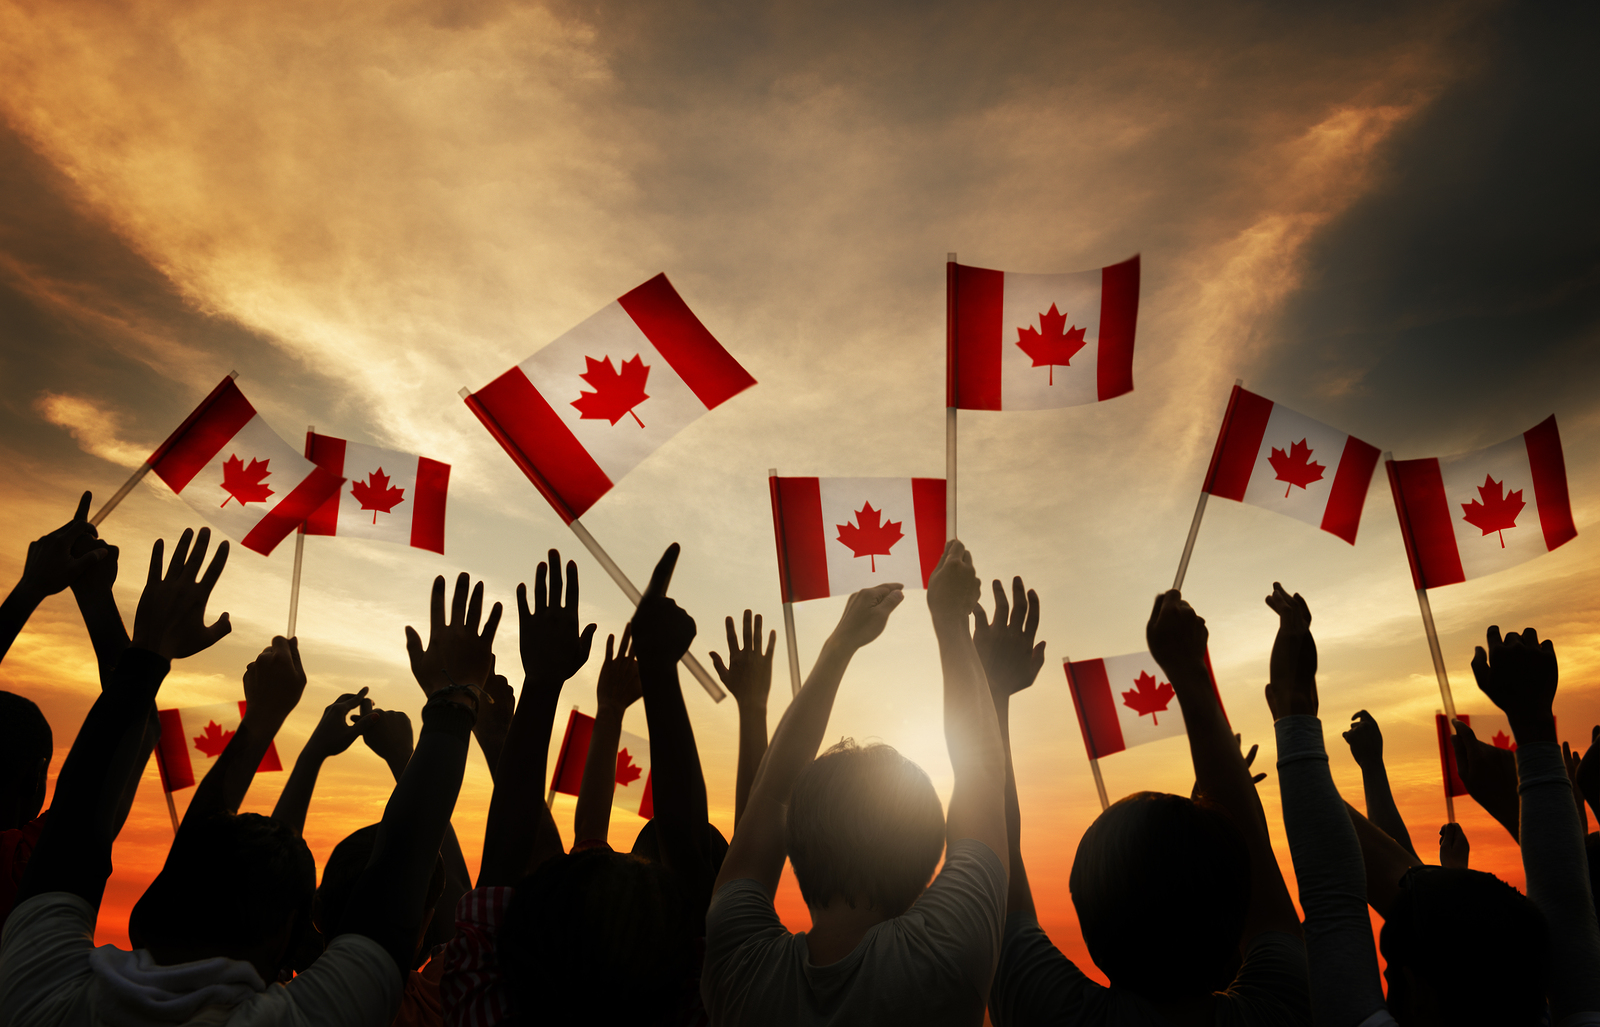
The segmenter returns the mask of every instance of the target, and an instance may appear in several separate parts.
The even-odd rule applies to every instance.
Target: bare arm
[[[309,805],[322,764],[330,757],[345,752],[356,738],[365,733],[375,720],[371,700],[366,698],[368,689],[364,687],[358,693],[342,695],[327,707],[299,755],[271,815],[272,819],[289,828],[298,836],[302,836]],[[355,722],[348,721],[354,710]]]
[[[1342,735],[1349,745],[1353,757],[1362,771],[1364,796],[1367,810],[1366,818],[1373,826],[1387,834],[1415,860],[1421,862],[1393,796],[1383,758],[1383,743],[1381,730],[1376,720],[1364,709],[1353,715],[1350,729]]]
[[[200,783],[184,816],[184,822],[196,822],[218,812],[237,813],[261,762],[279,729],[302,695],[306,681],[299,654],[297,640],[277,636],[247,668],[244,677],[246,711],[240,725],[224,751]]]
[[[1365,870],[1368,904],[1381,916],[1387,917],[1394,902],[1399,896],[1401,878],[1410,868],[1424,864],[1415,854],[1404,849],[1394,837],[1383,830],[1346,802],[1347,812],[1361,847]]]
[[[615,636],[608,636],[605,655],[597,685],[597,708],[574,818],[574,843],[595,840],[606,842],[609,831],[610,811],[614,795],[617,767],[616,756],[624,713],[641,695],[638,665],[631,648],[631,624],[624,629],[619,649]]]
[[[29,544],[23,572],[17,584],[0,604],[0,661],[4,657],[34,611],[44,599],[74,584],[88,568],[114,554],[114,550],[95,542],[97,531],[87,520],[91,494],[84,492],[72,520]],[[107,664],[102,658],[101,667],[103,677]]]
[[[726,665],[714,650],[711,655],[712,662],[724,685],[735,698],[739,714],[739,743],[735,797],[735,828],[741,818],[758,769],[767,749],[767,707],[772,678],[772,665],[777,632],[770,632],[765,654],[761,648],[762,618],[746,608],[743,615],[743,645],[736,634],[733,618],[728,616],[725,623],[730,657]]]

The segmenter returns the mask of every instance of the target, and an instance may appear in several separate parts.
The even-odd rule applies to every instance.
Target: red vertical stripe
[[[594,719],[574,709],[569,716],[569,721],[558,754],[558,758],[552,778],[552,787],[554,791],[577,796],[581,791],[582,778],[593,731]]]
[[[255,415],[255,410],[229,377],[213,392],[156,451],[149,460],[154,471],[176,492],[180,492]]]
[[[610,480],[518,367],[514,367],[468,398],[465,402],[567,524],[581,515],[613,486]]]
[[[177,709],[158,710],[160,738],[156,752],[158,767],[165,791],[169,793],[195,784],[192,765],[188,751],[189,741],[182,722],[181,711]]]
[[[682,379],[708,409],[714,408],[757,382],[709,332],[683,301],[664,274],[658,275],[621,297],[618,302]]]
[[[1270,400],[1234,386],[1203,489],[1213,495],[1238,501],[1242,501],[1260,449],[1273,404]]]
[[[1354,545],[1364,504],[1379,454],[1376,448],[1352,436],[1348,437],[1335,474],[1321,525],[1322,529],[1335,535]]]
[[[638,815],[646,819],[653,819],[654,814],[653,805],[653,771],[647,773],[644,791],[638,811]]]
[[[1001,410],[1001,361],[1004,272],[956,265],[954,278],[956,291],[954,333],[955,393],[953,405],[963,409]]]
[[[1116,711],[1114,699],[1103,661],[1095,659],[1086,661],[1063,663],[1087,751],[1092,758],[1100,758],[1126,749]]]
[[[825,547],[826,538],[821,509],[819,480],[815,477],[789,478],[775,478],[776,500],[775,510],[782,526],[779,544],[784,554],[779,564],[786,567],[788,580],[782,601],[791,602],[822,598],[830,595]]]
[[[1416,589],[1431,588],[1460,582],[1465,580],[1439,463],[1436,457],[1416,460],[1386,462],[1390,481]]]
[[[1436,713],[1436,728],[1445,793],[1447,797],[1466,795],[1468,791],[1459,773],[1451,740],[1452,730],[1445,715],[1441,713]],[[1470,715],[1458,715],[1457,719],[1470,728]]]
[[[445,517],[450,465],[424,457],[419,457],[414,495],[416,500],[412,513],[411,546],[443,554],[445,542]]]
[[[942,478],[912,478],[912,487],[918,551],[922,576],[922,588],[926,586],[941,557],[946,543],[946,481]]]
[[[1132,365],[1140,281],[1140,256],[1136,257],[1103,269],[1097,365],[1097,381],[1098,399],[1103,401],[1133,391]]]
[[[1577,535],[1571,509],[1563,452],[1555,418],[1551,416],[1524,434],[1534,489],[1547,548],[1553,550]]]
[[[240,540],[240,544],[264,555],[269,555],[274,547],[298,527],[318,507],[330,496],[337,496],[345,479],[316,466],[291,492],[264,514],[254,527]]]
[[[333,475],[344,477],[344,466],[346,450],[346,440],[308,432],[307,458]],[[304,532],[309,535],[333,536],[337,534],[338,511],[343,492],[342,485],[306,519]]]

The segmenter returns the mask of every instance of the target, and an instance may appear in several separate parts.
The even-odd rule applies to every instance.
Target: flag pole
[[[470,388],[462,387],[458,393],[484,425],[562,517],[579,540],[636,607],[643,596],[561,498],[551,487],[531,461],[527,460],[487,410],[477,401]],[[681,662],[714,701],[720,703],[727,694],[692,654],[686,651]]]
[[[1203,488],[1200,494],[1172,588],[1178,591],[1182,588],[1210,493]],[[1232,392],[1219,435],[1216,452],[1220,452],[1224,435],[1227,429],[1237,394]],[[1242,387],[1242,378],[1236,378],[1234,384],[1235,390]],[[1217,457],[1214,451],[1213,466]]]
[[[111,496],[89,520],[90,525],[98,526],[128,495],[153,467],[153,460],[146,460],[130,477],[118,491]],[[181,424],[174,437],[180,435],[212,404],[221,385]],[[227,382],[237,378],[238,372],[234,370],[228,373]]]
[[[296,633],[299,596],[302,572],[303,551],[306,525],[302,522],[297,531],[296,536],[286,637],[293,638]],[[308,425],[304,455],[310,460],[313,446],[314,425]]]
[[[179,828],[179,820],[176,812],[175,805],[172,794],[163,787],[165,799],[175,836],[177,835]]]
[[[1382,455],[1402,529],[1402,538],[1417,589],[1416,593],[1444,710],[1453,734],[1456,711],[1426,587],[1418,571],[1418,563],[1413,548],[1412,534],[1401,488],[1398,481],[1392,451],[1386,451]]]
[[[1092,753],[1092,744],[1089,740],[1087,728],[1085,728],[1085,742],[1088,759],[1103,813],[1109,806],[1108,795],[1098,763],[1098,758]],[[1070,657],[1063,657],[1063,665],[1069,684],[1075,707],[1079,706],[1078,702],[1076,682],[1071,670],[1071,664]]]
[[[956,310],[956,252],[948,252],[947,257],[947,379],[946,446],[947,541],[957,539],[957,426],[958,410],[956,390],[956,345],[955,332]]]
[[[769,468],[769,489],[771,493],[777,543],[787,655],[791,681],[792,695],[797,695],[801,688],[801,682],[793,608],[790,598],[788,559],[777,479],[777,468]]]
[[[1098,758],[1091,756],[1089,761],[1103,813],[1109,806],[1108,795],[1098,763]]]

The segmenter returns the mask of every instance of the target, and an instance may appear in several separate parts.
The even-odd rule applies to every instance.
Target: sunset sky
[[[1549,556],[1432,594],[1458,708],[1487,713],[1467,665],[1486,625],[1538,626],[1562,655],[1561,736],[1577,744],[1600,719],[1600,243],[1600,133],[1593,5],[1403,4],[526,3],[465,0],[239,3],[0,0],[0,531],[0,573],[15,581],[29,541],[66,520],[81,489],[107,498],[228,370],[265,418],[296,446],[306,427],[451,463],[446,556],[370,540],[308,539],[298,634],[311,685],[277,741],[287,764],[332,698],[366,684],[380,705],[418,713],[401,628],[425,625],[431,577],[467,569],[509,608],[550,545],[579,562],[585,618],[619,634],[631,607],[456,396],[488,381],[659,271],[760,384],[702,418],[636,468],[583,521],[638,582],[670,541],[684,546],[672,594],[699,621],[698,658],[722,643],[721,618],[750,607],[781,624],[766,474],[939,477],[944,471],[945,259],[1025,273],[1077,271],[1143,255],[1134,393],[1090,407],[961,416],[960,531],[985,577],[1020,575],[1041,595],[1047,667],[1012,707],[1026,856],[1046,930],[1087,968],[1065,883],[1077,842],[1099,807],[1059,661],[1140,651],[1152,594],[1170,585],[1232,380],[1406,460],[1497,444],[1557,415],[1579,537]],[[1270,775],[1260,788],[1286,872],[1269,714],[1260,694],[1276,620],[1261,602],[1275,579],[1308,597],[1317,619],[1322,707],[1337,783],[1359,807],[1360,775],[1336,731],[1361,707],[1378,717],[1400,808],[1429,859],[1444,812],[1432,716],[1440,701],[1387,483],[1379,469],[1354,547],[1298,521],[1220,499],[1208,507],[1185,592],[1210,622],[1212,656],[1228,714]],[[936,651],[920,591],[849,672],[827,734],[890,742],[921,763],[948,798]],[[235,700],[243,666],[286,624],[293,541],[266,558],[237,548],[213,601],[235,632],[168,676],[162,707]],[[56,730],[56,771],[97,689],[93,657],[70,595],[47,600],[0,668],[0,686],[38,701]],[[391,783],[380,761],[360,745],[326,764],[305,833],[319,864],[339,838],[379,817]],[[120,840],[98,937],[125,943],[127,912],[162,862],[172,831],[153,765]],[[150,542],[200,522],[152,475],[101,527],[124,550],[117,594],[129,626]],[[731,835],[737,713],[684,677],[716,823]],[[1187,745],[1169,738],[1102,761],[1110,792],[1190,789]],[[1478,866],[1522,883],[1515,844],[1465,798],[1456,804]],[[453,823],[475,869],[491,781],[475,749]],[[844,605],[840,597],[796,606],[801,664],[807,669]],[[592,714],[597,654],[562,696]],[[260,775],[245,808],[268,813],[287,774]],[[501,669],[517,666],[514,618],[501,630]],[[792,927],[809,922],[790,883],[779,904]],[[780,643],[770,724],[789,697]],[[626,846],[641,820],[617,813],[611,841]],[[570,841],[572,799],[557,798],[555,816]],[[647,733],[637,706],[624,729]]]

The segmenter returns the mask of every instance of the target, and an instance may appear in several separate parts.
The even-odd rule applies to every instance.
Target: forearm
[[[303,829],[310,802],[320,770],[325,758],[322,754],[315,752],[308,744],[299,755],[271,815],[271,819],[288,828],[298,837],[303,835]]]
[[[1004,803],[1005,783],[1005,758],[996,713],[983,669],[964,618],[935,618],[934,625],[943,674],[943,714],[945,738],[955,777],[947,817],[947,843],[970,837],[984,842],[998,854],[1007,850]]]
[[[49,818],[18,893],[18,902],[46,892],[64,891],[79,895],[97,909],[111,868],[111,847],[115,836],[105,812],[109,792],[119,791],[129,772],[128,763],[140,749],[148,709],[170,667],[170,661],[146,650],[129,648],[119,660],[108,687],[96,700],[77,735],[58,778]]]
[[[1037,915],[1021,852],[1020,833],[1020,804],[1016,785],[1009,729],[1009,696],[995,698],[996,714],[1005,754],[1005,817],[1009,850],[1009,868],[1008,893],[1006,913],[1025,912],[1032,916]]]
[[[1367,820],[1387,834],[1413,857],[1420,859],[1393,796],[1385,765],[1378,759],[1370,765],[1362,764],[1363,789]]]
[[[561,684],[526,682],[522,689],[522,696],[501,755],[499,772],[491,799],[486,826],[479,885],[514,885],[531,864],[561,853],[562,847],[558,831],[542,798],[550,737]]]
[[[222,754],[198,786],[184,817],[185,822],[221,812],[237,813],[247,793],[256,771],[282,723],[282,718],[259,714],[253,717],[248,709],[241,723]]]
[[[670,663],[639,659],[641,686],[651,745],[652,796],[659,831],[686,831],[697,852],[705,848],[708,817],[707,795],[696,743],[679,683],[676,660]]]
[[[0,604],[0,660],[4,659],[10,647],[44,597],[25,583],[19,582]]]
[[[112,592],[108,589],[100,589],[86,593],[74,587],[73,592],[96,656],[103,689],[122,651],[129,645],[129,638]]]
[[[484,757],[492,779],[496,779],[498,772],[498,766],[503,750],[505,742],[505,736],[491,731],[480,731],[475,727],[474,736]]]
[[[756,775],[768,747],[767,718],[767,709],[764,701],[759,703],[753,702],[739,704],[739,746],[736,776],[735,809],[735,828],[742,817]]]
[[[614,794],[616,773],[616,756],[624,711],[602,706],[595,717],[574,817],[574,843],[586,841],[606,841],[608,837],[610,810]]]
[[[1410,868],[1423,864],[1416,854],[1403,849],[1393,836],[1382,830],[1346,802],[1346,812],[1355,830],[1362,851],[1368,903],[1381,916],[1387,918],[1393,903],[1399,896],[1401,878]]]

